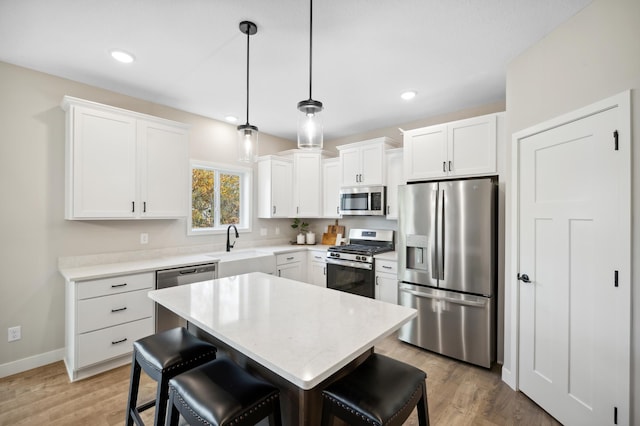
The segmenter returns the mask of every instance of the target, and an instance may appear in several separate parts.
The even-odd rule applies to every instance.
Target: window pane
[[[192,174],[192,225],[193,229],[206,228],[212,228],[214,225],[213,210],[214,204],[214,171],[194,168]]]
[[[220,221],[221,225],[238,224],[240,220],[240,175],[226,174],[220,173]]]

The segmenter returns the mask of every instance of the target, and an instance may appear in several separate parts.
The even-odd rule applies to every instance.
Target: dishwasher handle
[[[435,295],[408,289],[404,288],[400,288],[400,291],[419,297],[424,298],[444,301],[460,305],[475,307],[485,307],[487,301],[475,301],[459,299],[442,296]]]

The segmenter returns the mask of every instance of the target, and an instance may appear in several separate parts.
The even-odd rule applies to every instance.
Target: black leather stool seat
[[[254,425],[269,415],[270,425],[281,425],[279,390],[271,384],[253,376],[228,359],[220,358],[179,375],[170,380],[170,404],[169,408],[170,426],[177,426],[180,413],[189,425]]]
[[[127,425],[142,424],[139,413],[156,405],[154,425],[159,426],[164,425],[167,405],[169,380],[175,376],[192,368],[215,359],[217,351],[216,347],[195,337],[184,328],[179,327],[149,336],[134,342],[129,395],[127,409]],[[157,382],[156,400],[137,406],[137,399],[141,369]]]
[[[323,414],[322,421],[323,425],[331,424],[332,416],[338,417],[352,425],[401,425],[409,416],[415,407],[417,407],[419,424],[425,426],[429,424],[426,391],[426,374],[421,370],[412,366],[379,354],[373,354],[353,371],[332,384],[322,392],[323,396]]]

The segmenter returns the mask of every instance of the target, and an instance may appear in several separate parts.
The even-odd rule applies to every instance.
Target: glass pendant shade
[[[253,162],[257,160],[258,148],[258,141],[259,135],[258,128],[248,124],[237,126],[237,147],[238,161],[245,162]]]
[[[323,108],[321,102],[313,100],[300,101],[297,108],[300,111],[298,119],[297,136],[298,148],[307,149],[323,149],[323,137],[322,112]]]

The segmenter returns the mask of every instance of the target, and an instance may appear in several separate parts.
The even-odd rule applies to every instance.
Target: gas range
[[[349,238],[350,244],[343,246],[333,246],[328,249],[327,259],[333,261],[339,260],[349,262],[357,262],[373,264],[374,255],[394,250],[393,230],[350,229]]]
[[[343,246],[333,246],[328,249],[326,261],[327,265],[327,288],[334,289],[371,298],[375,297],[376,289],[375,280],[374,255],[394,250],[394,230],[351,229],[349,233],[349,245]]]

